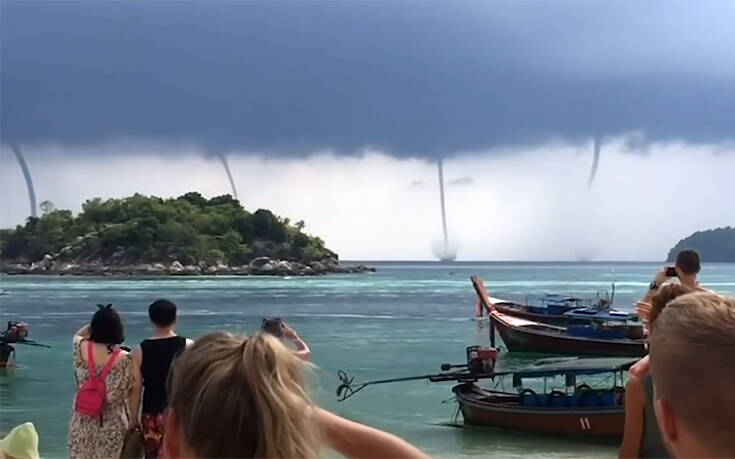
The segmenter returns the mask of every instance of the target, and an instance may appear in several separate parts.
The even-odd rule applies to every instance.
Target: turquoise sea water
[[[488,343],[488,333],[472,320],[476,299],[468,277],[475,273],[485,279],[492,296],[521,300],[525,295],[548,292],[592,294],[616,281],[615,307],[631,310],[634,300],[642,295],[659,265],[612,263],[577,264],[573,263],[373,263],[379,270],[374,274],[303,278],[224,277],[133,279],[66,277],[0,277],[0,287],[8,293],[0,297],[2,321],[22,319],[31,325],[31,338],[53,345],[53,350],[18,345],[18,368],[0,374],[0,431],[30,419],[37,425],[43,457],[65,457],[67,424],[74,394],[70,335],[90,318],[96,303],[113,303],[123,312],[130,346],[148,335],[147,304],[160,297],[170,298],[181,306],[180,332],[193,338],[214,330],[256,331],[263,316],[283,316],[311,345],[319,379],[314,393],[321,404],[345,416],[396,433],[437,457],[614,457],[617,445],[481,428],[460,428],[441,425],[450,421],[456,407],[450,400],[452,383],[411,382],[371,387],[343,403],[336,403],[337,369],[343,369],[361,380],[436,372],[442,362],[463,362],[465,345]],[[735,294],[735,264],[705,265],[701,282],[723,293]],[[533,361],[529,356],[502,354],[500,365],[508,369]]]

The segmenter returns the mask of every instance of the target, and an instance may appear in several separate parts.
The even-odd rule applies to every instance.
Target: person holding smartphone
[[[693,250],[682,250],[678,255],[674,266],[667,266],[660,270],[649,285],[649,290],[641,302],[648,303],[664,284],[670,279],[677,278],[681,285],[690,291],[709,291],[699,285],[698,274],[701,269],[700,257],[697,251]]]
[[[294,329],[290,327],[280,318],[274,317],[276,318],[264,318],[262,322],[262,329],[266,332],[271,334],[282,340],[291,342],[295,348],[293,351],[297,357],[304,361],[310,361],[311,355],[311,350],[305,341],[303,341]]]
[[[701,286],[698,280],[698,275],[701,269],[700,254],[695,250],[682,250],[678,255],[674,266],[667,266],[658,272],[649,286],[649,290],[642,300],[636,303],[636,312],[649,331],[650,316],[650,312],[652,308],[652,300],[659,292],[662,286],[670,279],[677,278],[681,286],[688,292],[705,292],[712,293],[714,292]],[[645,356],[630,368],[630,374],[642,378],[646,376],[650,370],[649,356]]]

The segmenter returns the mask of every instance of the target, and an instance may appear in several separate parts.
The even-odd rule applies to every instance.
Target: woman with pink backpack
[[[111,305],[98,305],[99,309],[93,316],[91,323],[81,329],[73,337],[73,357],[75,374],[77,382],[77,393],[71,419],[68,438],[69,456],[74,459],[120,458],[126,434],[130,429],[136,427],[127,413],[137,413],[140,405],[139,390],[134,390],[140,383],[140,376],[128,353],[119,347],[124,340],[124,329],[120,316]]]

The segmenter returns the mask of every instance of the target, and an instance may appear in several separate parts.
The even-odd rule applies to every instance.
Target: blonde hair
[[[257,457],[280,458],[314,458],[318,456],[321,442],[321,433],[314,417],[315,410],[306,390],[302,371],[305,364],[284,347],[278,339],[268,334],[259,333],[249,338],[227,333],[212,333],[200,339],[177,359],[170,379],[169,404],[186,443],[199,457],[216,458],[248,458]]]
[[[732,428],[735,423],[735,393],[731,387],[735,377],[735,298],[722,296],[714,293],[699,292],[685,294],[668,303],[656,320],[650,339],[650,360],[657,398],[665,399],[681,422],[704,444],[726,456],[735,456],[735,438],[732,433]]]

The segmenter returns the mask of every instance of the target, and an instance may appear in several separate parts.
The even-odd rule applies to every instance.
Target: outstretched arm
[[[623,438],[619,455],[619,459],[634,458],[639,458],[640,445],[644,427],[644,422],[645,399],[644,388],[641,380],[636,377],[631,377],[626,385],[625,398],[625,420]]]
[[[284,324],[283,326],[284,330],[284,336],[293,342],[296,347],[294,354],[302,360],[305,361],[309,361],[311,356],[311,351],[309,347],[306,342],[301,339],[294,329],[291,328]]]
[[[84,339],[89,339],[90,335],[90,326],[91,325],[87,324],[75,332],[73,339],[74,342],[79,342],[83,340]]]
[[[641,302],[646,303],[650,303],[652,298],[657,294],[661,287],[668,279],[666,275],[667,268],[665,267],[655,275],[653,280],[650,285],[649,289],[646,294],[641,300]]]
[[[133,362],[133,385],[131,389],[129,400],[129,405],[131,420],[131,427],[135,427],[139,425],[140,421],[140,407],[142,395],[142,378],[141,374],[142,362],[142,349],[138,346],[131,355]]]
[[[386,458],[399,459],[428,459],[428,456],[415,447],[404,440],[396,436],[365,425],[354,422],[317,407],[317,419],[323,431],[328,445],[337,452],[350,459],[382,459]]]

